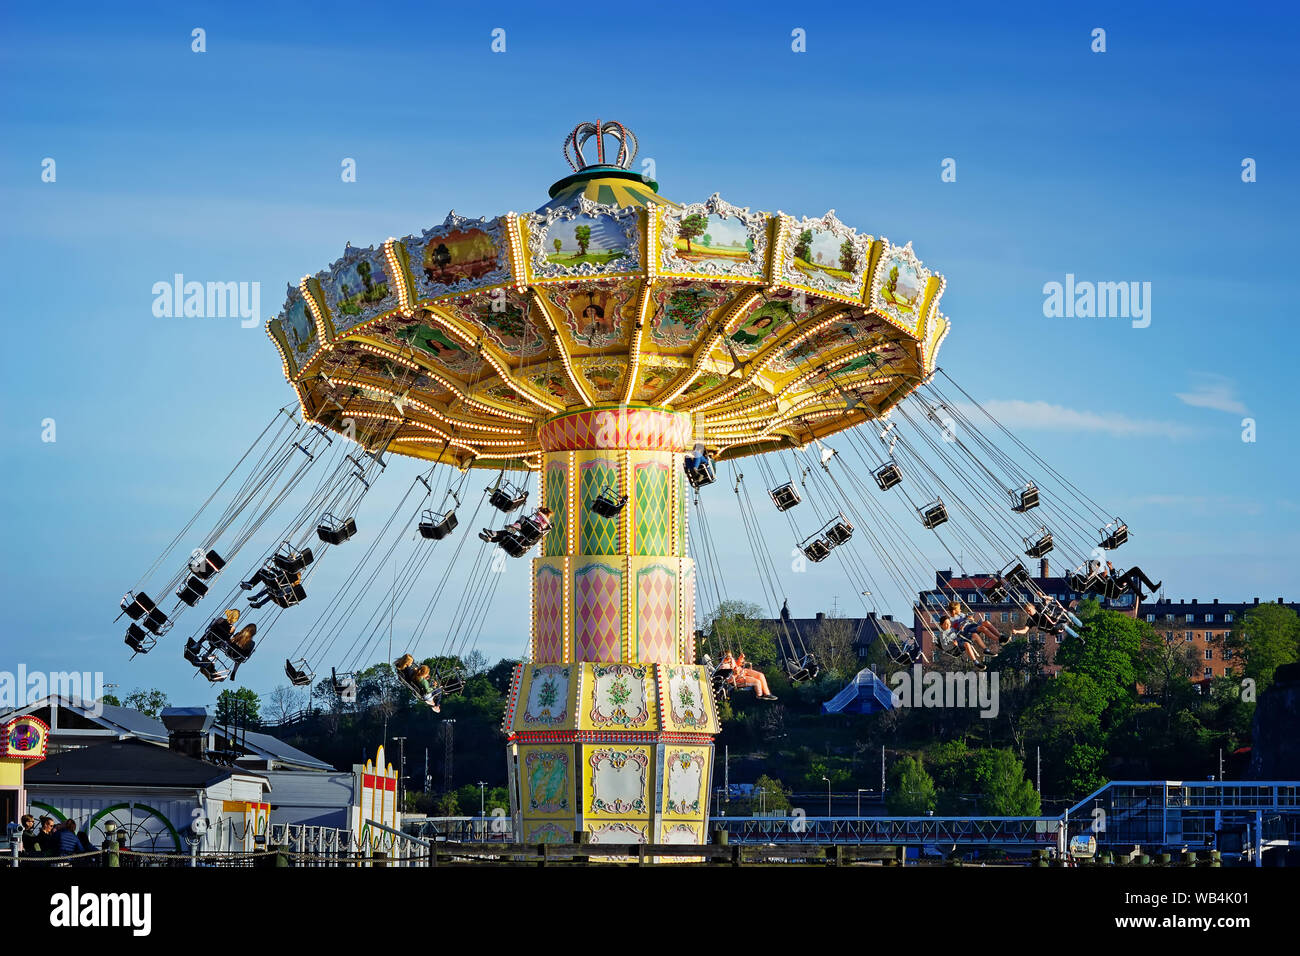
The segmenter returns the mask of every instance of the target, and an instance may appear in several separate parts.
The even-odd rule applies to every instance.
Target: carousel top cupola
[[[598,121],[580,123],[568,134],[563,147],[565,158],[574,172],[552,185],[549,190],[550,200],[536,211],[574,204],[579,196],[584,196],[590,201],[623,207],[644,207],[650,202],[675,208],[679,205],[658,196],[658,183],[631,169],[637,150],[637,138],[627,127],[616,121]],[[590,150],[594,145],[595,155],[589,158],[583,148]],[[612,139],[611,148],[607,148],[606,139]]]

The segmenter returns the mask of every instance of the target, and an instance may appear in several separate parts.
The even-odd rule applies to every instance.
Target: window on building
[[[1188,624],[1194,622],[1194,614],[1188,612],[1185,616],[1185,620]]]
[[[1204,668],[1204,677],[1209,678],[1213,676],[1213,668],[1208,666]]]
[[[968,603],[977,603],[977,595],[973,593],[969,593],[967,596]]]
[[[1164,617],[1165,621],[1173,621],[1175,616],[1171,613],[1166,613]]]
[[[1149,612],[1146,616],[1146,622],[1155,622],[1155,614]]]
[[[1225,647],[1222,652],[1222,659],[1226,661],[1232,659],[1232,649]]]
[[[1212,632],[1207,631],[1204,636],[1207,644],[1213,641],[1216,635]]]
[[[1058,634],[1055,636],[1055,640],[1058,645],[1062,643],[1063,640],[1062,635]]]
[[[1194,632],[1188,630],[1185,634],[1185,642],[1193,642],[1194,638]]]
[[[1001,623],[1007,623],[1009,619],[1009,612],[1001,612]]]
[[[1204,618],[1206,623],[1212,623],[1214,620],[1214,614],[1206,614]]]
[[[1205,660],[1213,660],[1213,649],[1207,646],[1204,651]]]
[[[1234,619],[1234,615],[1231,611],[1225,614],[1225,623],[1232,623]]]

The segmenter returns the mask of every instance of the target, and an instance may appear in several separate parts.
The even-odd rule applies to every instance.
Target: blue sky
[[[954,322],[940,362],[973,395],[993,403],[1054,466],[1129,521],[1135,535],[1124,560],[1143,565],[1176,598],[1295,598],[1300,496],[1295,490],[1293,253],[1297,217],[1296,12],[1280,3],[1229,16],[1222,4],[1076,7],[1045,4],[874,6],[769,3],[554,5],[57,3],[6,6],[0,14],[0,235],[9,284],[2,413],[7,545],[0,558],[9,613],[0,643],[0,668],[100,670],[124,688],[161,685],[179,702],[214,696],[180,659],[178,637],[127,666],[114,604],[289,392],[265,334],[231,319],[156,319],[151,286],[172,277],[261,283],[263,319],[279,310],[285,284],[336,259],[347,241],[363,246],[439,223],[449,209],[474,216],[535,208],[566,170],[557,147],[578,120],[614,117],[633,128],[666,196],[688,202],[718,192],[735,204],[808,216],[834,210],[858,230],[907,242],[949,281],[942,307]],[[1152,325],[1135,330],[1127,320],[1044,318],[1042,285],[1071,273],[1082,280],[1151,282]],[[509,567],[480,643],[488,655],[518,654],[524,635],[525,563]],[[853,589],[830,563],[788,585],[796,614],[853,604]],[[307,622],[285,618],[241,676],[262,692],[280,683],[279,664]],[[761,599],[748,554],[720,542],[732,596]],[[403,463],[368,503],[371,528],[384,519],[416,469]],[[192,28],[206,29],[207,53],[190,52]],[[357,182],[340,182],[343,158],[357,160]],[[1258,182],[1241,182],[1243,157],[1257,161]],[[1242,418],[1256,419],[1257,442],[1241,442]],[[492,29],[506,30],[506,53],[490,52]],[[940,181],[943,159],[956,159],[957,182]],[[1106,53],[1089,50],[1095,27],[1106,29]],[[793,29],[806,30],[807,53],[791,52]],[[44,158],[56,160],[57,181],[40,181]],[[57,441],[40,441],[45,418],[56,420]],[[714,514],[734,507],[720,489]],[[772,519],[773,541],[790,532]]]

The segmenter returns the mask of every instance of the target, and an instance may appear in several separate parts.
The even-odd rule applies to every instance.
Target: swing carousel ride
[[[1067,627],[1068,611],[1044,599],[1022,562],[1055,549],[1077,567],[1071,585],[1117,602],[1136,589],[1102,559],[1127,538],[1127,528],[1044,462],[935,366],[949,323],[939,307],[945,283],[907,246],[855,231],[830,213],[814,219],[750,211],[719,198],[679,205],[632,168],[637,139],[619,122],[580,123],[564,141],[571,169],[537,211],[471,220],[454,214],[421,233],[357,249],[291,287],[282,312],[267,325],[298,403],[279,410],[233,469],[121,602],[132,654],[148,653],[201,601],[217,606],[189,631],[183,655],[209,681],[231,680],[285,613],[314,603],[320,610],[285,659],[285,676],[298,687],[322,681],[345,701],[356,698],[356,674],[380,650],[388,621],[409,602],[419,619],[393,669],[412,695],[433,710],[464,685],[457,662],[475,648],[505,560],[532,554],[529,651],[513,677],[504,724],[516,835],[526,842],[567,841],[580,829],[599,842],[701,842],[705,836],[719,698],[744,689],[770,698],[765,679],[727,648],[725,629],[696,630],[697,606],[714,607],[728,592],[705,504],[724,462],[766,601],[774,613],[784,598],[776,560],[757,510],[770,504],[789,524],[795,560],[809,567],[834,556],[869,605],[893,593],[910,604],[931,571],[913,532],[932,532],[944,550],[1003,569],[980,583],[982,599],[1036,602],[1040,629]],[[358,528],[356,513],[397,455],[426,462],[383,525]],[[917,609],[944,648],[972,657],[960,610]],[[311,576],[338,549],[356,559],[337,595],[309,602]],[[820,667],[797,633],[780,628],[787,680],[814,678]],[[453,568],[469,569],[454,610],[441,605]],[[466,487],[475,468],[495,473],[475,505]],[[208,596],[236,560],[248,576]],[[923,658],[918,644],[888,648],[899,662]],[[741,467],[752,458],[762,489],[754,495]]]

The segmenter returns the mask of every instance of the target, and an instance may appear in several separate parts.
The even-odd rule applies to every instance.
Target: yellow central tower
[[[553,512],[553,525],[532,565],[531,662],[517,667],[506,712],[511,793],[518,838],[527,843],[568,842],[584,830],[593,843],[699,843],[705,839],[717,714],[706,669],[694,662],[694,564],[687,556],[686,483],[682,455],[694,445],[690,415],[658,407],[613,405],[592,407],[553,416],[540,426],[542,504]],[[592,507],[601,498],[626,501],[617,514],[603,515]]]

